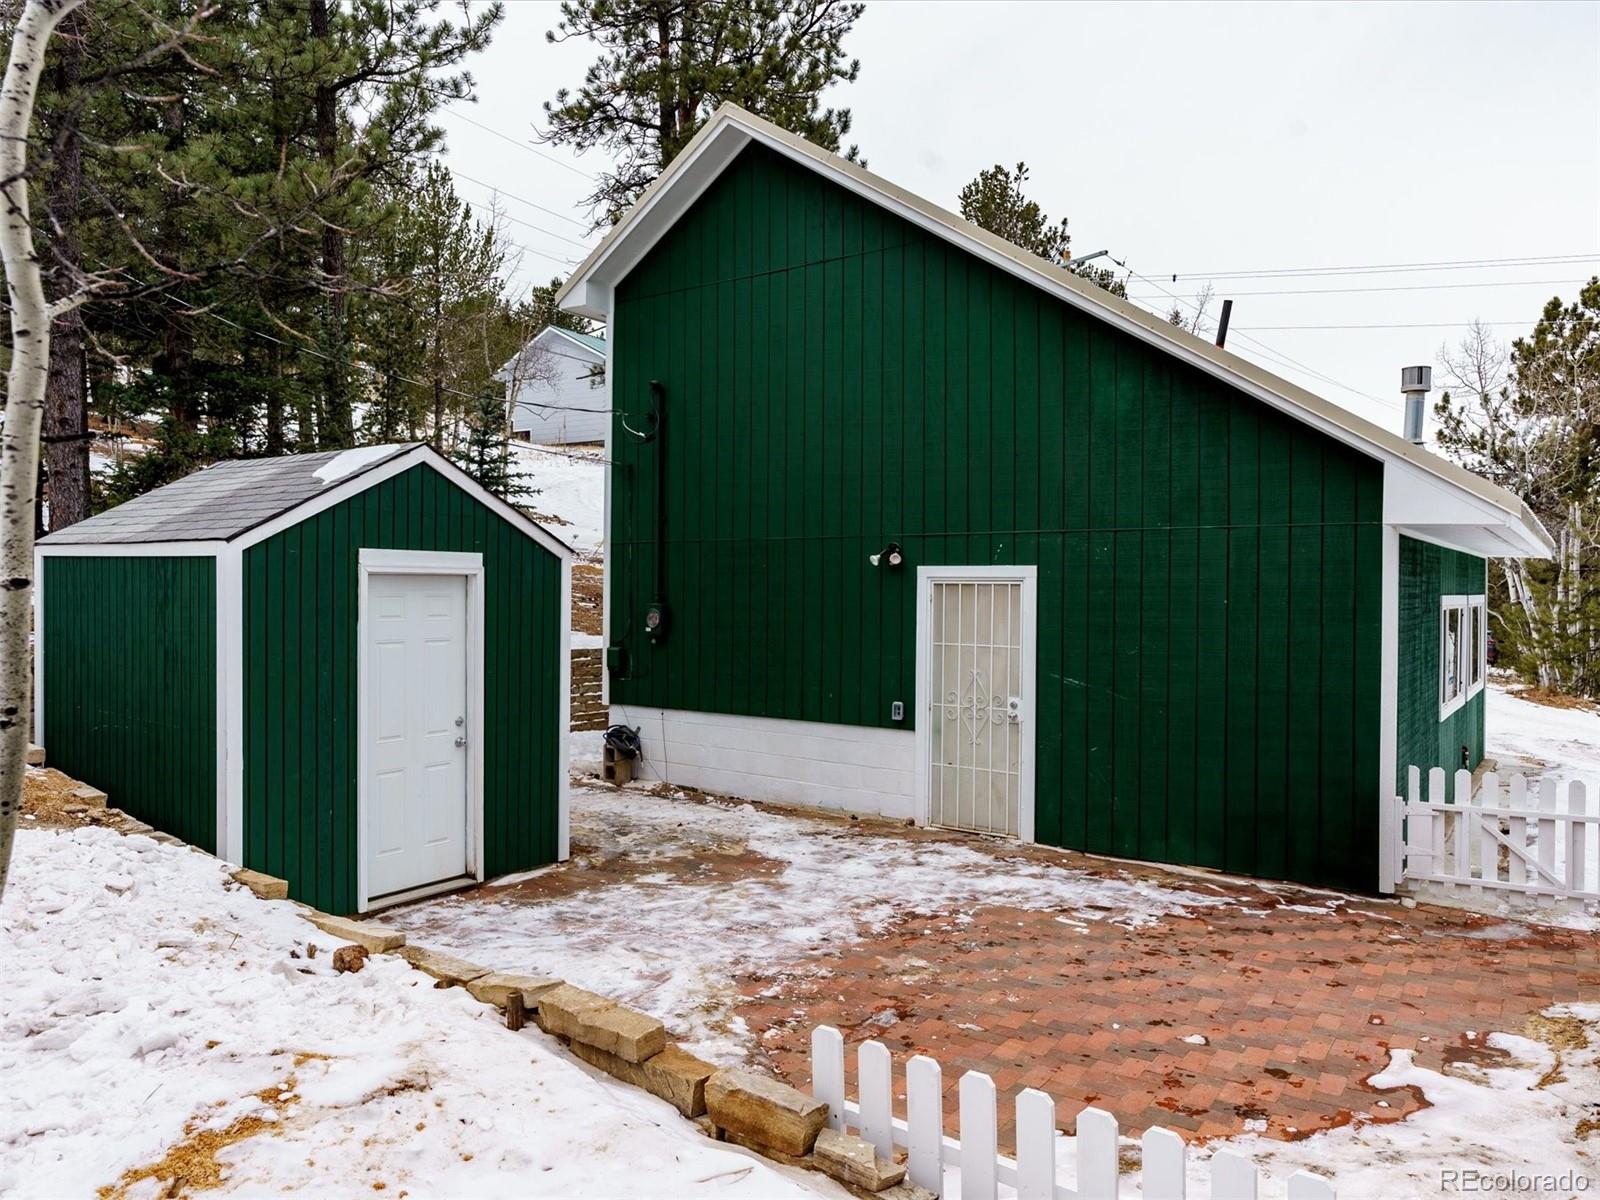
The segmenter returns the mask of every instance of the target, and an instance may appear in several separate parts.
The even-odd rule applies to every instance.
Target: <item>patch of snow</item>
[[[520,499],[523,506],[551,518],[551,532],[568,544],[582,557],[598,557],[604,541],[605,462],[603,454],[566,447],[548,447],[512,442],[512,466],[522,484],[536,491]]]
[[[597,649],[604,648],[605,644],[604,638],[598,634],[594,634],[574,631],[570,634],[571,648],[575,650],[584,649]]]
[[[844,1197],[820,1177],[795,1174],[704,1137],[663,1102],[585,1068],[532,1026],[515,1034],[460,988],[442,989],[394,956],[374,956],[359,973],[335,974],[330,963],[336,942],[305,922],[288,902],[263,902],[227,881],[225,864],[187,849],[91,827],[66,831],[19,829],[10,882],[0,910],[0,959],[6,975],[0,1025],[0,1196],[91,1196],[200,1130],[223,1130],[250,1116],[269,1124],[220,1153],[224,1192],[326,1196],[617,1196]],[[135,881],[120,892],[102,886],[111,876]],[[135,1191],[154,1196],[153,1180]]]
[[[724,1063],[744,1061],[751,1044],[742,1022],[731,1012],[741,1000],[739,977],[820,956],[909,917],[957,914],[986,904],[1062,912],[1082,921],[1108,921],[1130,930],[1224,900],[1219,896],[1168,887],[1131,876],[1107,876],[946,840],[910,838],[840,822],[775,813],[742,803],[678,803],[640,791],[573,787],[573,843],[664,867],[660,876],[633,877],[557,899],[446,897],[391,911],[385,920],[459,955],[498,969],[557,976],[660,1017],[701,1056]],[[670,864],[717,853],[756,856],[756,867],[730,879],[723,874],[665,870]]]
[[[346,450],[325,464],[314,473],[314,478],[325,486],[339,481],[359,471],[374,462],[395,452],[399,447],[393,444],[383,444]]]
[[[1193,1045],[1208,1045],[1209,1041],[1204,1035],[1196,1033],[1188,1035],[1182,1038],[1183,1042]]]
[[[1588,1182],[1548,1191],[1563,1196],[1600,1188],[1600,1145],[1579,1131],[1580,1121],[1600,1119],[1600,1004],[1559,1006],[1548,1013],[1575,1016],[1589,1025],[1587,1049],[1561,1051],[1558,1072],[1556,1053],[1544,1043],[1508,1034],[1490,1034],[1488,1043],[1512,1056],[1505,1064],[1441,1073],[1416,1065],[1412,1051],[1396,1048],[1386,1069],[1370,1079],[1375,1088],[1418,1087],[1431,1105],[1397,1123],[1361,1121],[1292,1142],[1250,1135],[1212,1143],[1191,1158],[1191,1195],[1199,1191],[1200,1165],[1216,1147],[1229,1146],[1254,1159],[1270,1177],[1282,1179],[1301,1168],[1332,1174],[1339,1197],[1383,1197],[1387,1200],[1422,1200],[1453,1191],[1500,1195],[1508,1192],[1494,1185],[1469,1186],[1461,1173],[1477,1171],[1481,1177],[1515,1172],[1586,1178]],[[1456,1186],[1449,1186],[1446,1173],[1454,1171]]]

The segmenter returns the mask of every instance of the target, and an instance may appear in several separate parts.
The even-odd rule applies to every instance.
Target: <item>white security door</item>
[[[1032,805],[1025,793],[1024,761],[1027,682],[1025,675],[1032,657],[1031,629],[1026,628],[1025,582],[1021,579],[936,579],[931,580],[926,721],[929,729],[928,810],[931,825],[1016,837],[1023,832],[1023,804]]]
[[[467,874],[467,761],[466,580],[460,575],[411,575],[372,573],[368,585],[366,673],[361,701],[366,707],[365,804],[368,897],[375,899]]]

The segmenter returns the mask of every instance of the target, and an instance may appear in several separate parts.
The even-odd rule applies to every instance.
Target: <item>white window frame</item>
[[[1452,715],[1484,689],[1486,676],[1487,620],[1486,595],[1443,595],[1440,600],[1438,690],[1441,721]],[[1453,614],[1459,622],[1454,663],[1456,683],[1453,693],[1447,691],[1447,668],[1451,665],[1447,648],[1448,625]]]

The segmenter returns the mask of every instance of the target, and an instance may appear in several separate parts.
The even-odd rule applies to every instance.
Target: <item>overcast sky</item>
[[[1028,162],[1032,194],[1052,216],[1069,216],[1075,253],[1105,249],[1135,272],[1129,295],[1164,314],[1173,305],[1161,289],[1192,299],[1209,278],[1235,305],[1228,347],[1371,419],[1399,428],[1398,368],[1429,362],[1476,317],[1507,339],[1527,331],[1549,295],[1574,296],[1579,281],[1600,270],[1600,4],[977,4],[873,0],[844,45],[862,63],[859,81],[827,97],[854,110],[852,135],[875,172],[953,210],[960,186],[990,164]],[[525,247],[521,279],[565,273],[593,240],[578,202],[601,163],[531,141],[542,101],[579,80],[594,51],[587,43],[545,44],[557,18],[555,3],[513,0],[493,48],[473,64],[480,103],[441,117],[462,194],[477,204],[499,189],[512,237]],[[1315,269],[1578,256],[1582,261],[1380,272],[1304,273]]]

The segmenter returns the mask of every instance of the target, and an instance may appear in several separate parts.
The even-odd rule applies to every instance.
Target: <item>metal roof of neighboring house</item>
[[[608,315],[612,290],[749,142],[759,142],[934,234],[1141,340],[1175,356],[1396,469],[1405,487],[1385,488],[1385,522],[1403,527],[1426,528],[1430,536],[1485,554],[1549,556],[1555,544],[1521,498],[1450,461],[1428,451],[1338,405],[1198,337],[803,138],[731,104],[723,105],[566,281],[554,300],[562,307],[598,319]]]
[[[550,349],[552,342],[563,340],[593,354],[603,362],[606,350],[606,341],[604,337],[575,331],[552,325],[548,325],[537,334],[514,356],[506,361],[496,372],[494,378],[507,383],[512,368],[522,359],[537,349]]]
[[[314,497],[332,485],[365,472],[420,444],[406,443],[267,458],[227,461],[208,466],[40,540],[53,545],[228,540]]]

